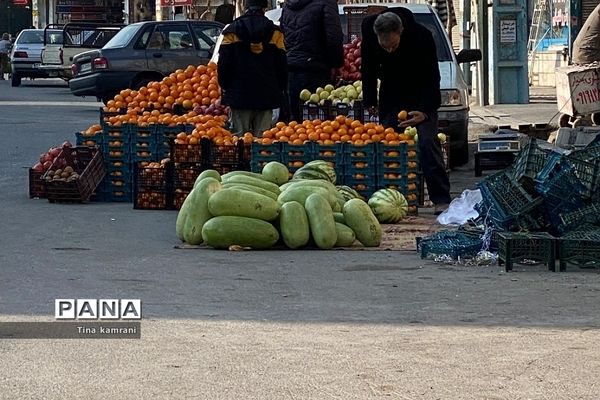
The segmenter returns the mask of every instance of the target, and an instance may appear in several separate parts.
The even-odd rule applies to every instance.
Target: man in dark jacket
[[[259,136],[272,127],[272,110],[280,107],[282,97],[287,85],[287,73],[286,58],[283,35],[280,29],[264,16],[264,12],[268,5],[266,0],[247,0],[245,14],[235,20],[224,29],[222,43],[219,50],[218,73],[219,83],[222,89],[222,104],[230,106],[234,134],[242,134],[249,131]]]
[[[280,23],[284,33],[289,73],[289,95],[292,119],[300,121],[302,117],[299,106],[299,95],[303,88],[312,91],[329,83],[334,83],[332,70],[343,65],[343,35],[338,10],[338,6],[336,0],[286,0],[283,7]]]
[[[436,214],[442,213],[450,201],[449,180],[444,167],[441,146],[437,137],[437,109],[441,106],[440,77],[435,42],[429,30],[416,22],[412,13],[406,8],[398,7],[377,15],[367,16],[362,23],[362,60],[361,69],[363,85],[363,102],[372,112],[376,111],[377,104],[380,121],[384,126],[394,128],[417,127],[421,166],[427,186],[430,198],[435,205]],[[399,124],[398,115],[401,110],[408,111],[408,119]],[[377,78],[381,80],[378,99],[377,92]]]

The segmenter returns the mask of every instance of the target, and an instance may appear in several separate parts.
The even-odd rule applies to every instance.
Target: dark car
[[[126,88],[138,89],[151,81],[161,80],[165,76],[178,69],[191,65],[205,64],[209,62],[215,48],[215,43],[225,25],[211,21],[150,21],[133,24],[124,28],[117,34],[101,49],[84,52],[74,57],[72,69],[74,77],[68,82],[72,93],[77,96],[94,96],[106,102],[120,91]]]

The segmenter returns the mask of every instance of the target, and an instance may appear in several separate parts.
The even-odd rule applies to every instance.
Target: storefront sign
[[[516,41],[517,21],[514,19],[506,19],[504,20],[500,20],[500,43],[515,43]]]
[[[181,6],[191,6],[192,4],[192,0],[160,0],[161,7]]]
[[[12,0],[12,3],[15,5],[21,6],[25,6],[29,5],[29,0]]]

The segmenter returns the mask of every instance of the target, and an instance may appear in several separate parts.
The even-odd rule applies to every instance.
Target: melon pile
[[[336,180],[335,170],[325,161],[317,160],[308,163],[294,173],[292,179],[288,181],[289,172],[286,166],[277,162],[267,163],[260,174],[244,171],[236,171],[221,175],[213,170],[204,171],[197,179],[193,189],[184,201],[177,218],[176,233],[182,241],[192,245],[205,244],[216,249],[232,249],[236,248],[269,249],[279,244],[291,249],[310,247],[325,249],[352,246],[357,239],[364,247],[376,247],[381,244],[382,234],[380,222],[399,222],[406,214],[408,206],[400,193],[392,189],[383,189],[373,195],[368,204],[351,188],[344,186],[335,186]]]

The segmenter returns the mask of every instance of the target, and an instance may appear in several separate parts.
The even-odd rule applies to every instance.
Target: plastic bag
[[[474,208],[476,204],[482,201],[482,196],[480,190],[470,190],[468,189],[463,192],[459,198],[455,198],[450,204],[447,210],[438,216],[437,221],[443,225],[461,225],[467,222],[468,220],[477,218],[479,214]]]

